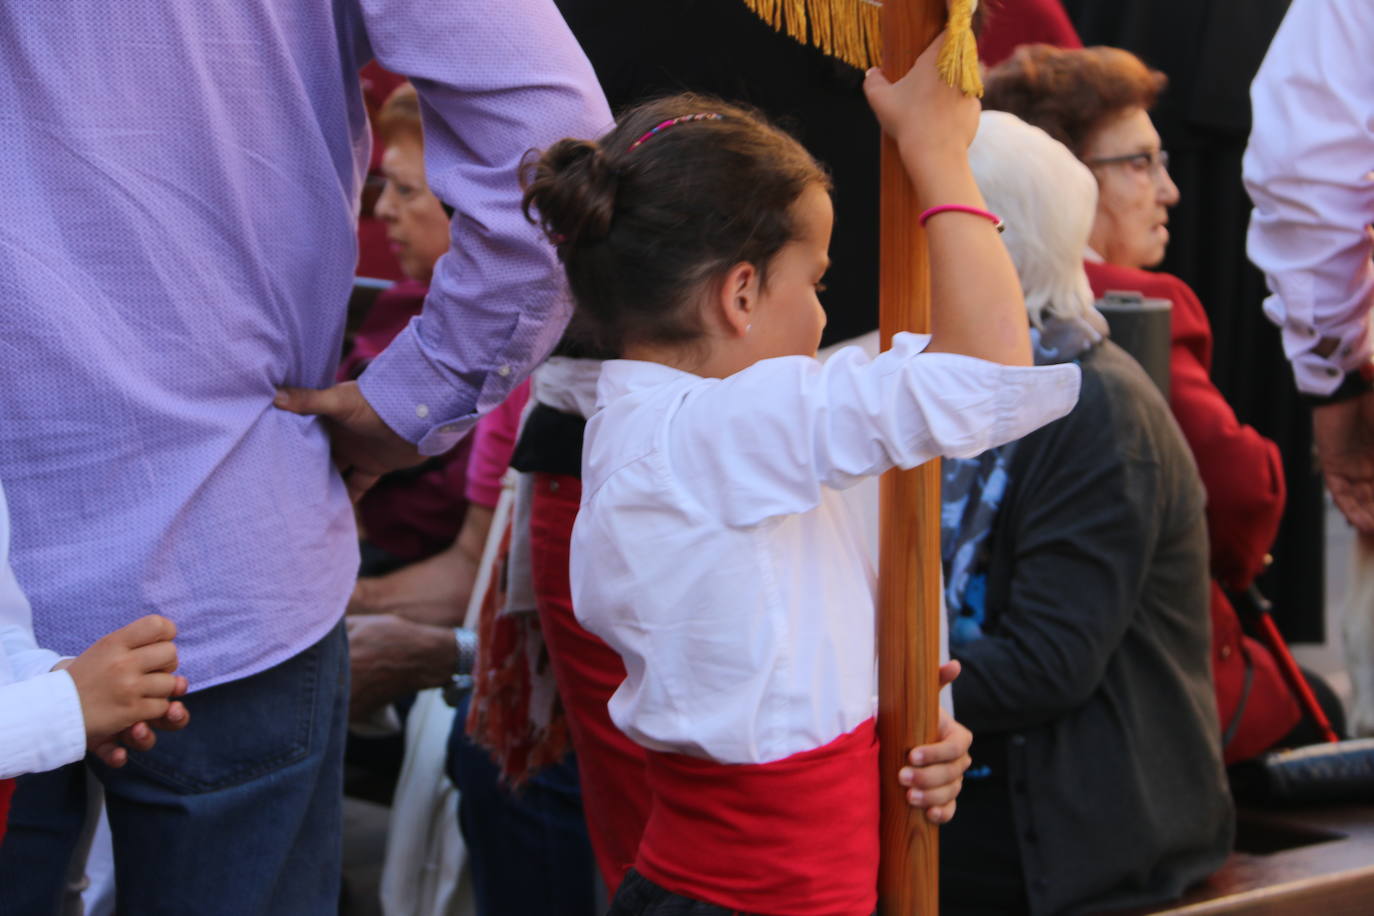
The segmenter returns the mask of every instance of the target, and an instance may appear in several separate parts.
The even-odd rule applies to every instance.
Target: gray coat
[[[1205,496],[1189,450],[1164,401],[1136,363],[1108,342],[1084,355],[1081,401],[1069,415],[1022,439],[1010,463],[1011,486],[992,529],[988,569],[986,636],[956,652],[965,669],[954,687],[956,716],[974,731],[1005,734],[1013,814],[1032,913],[1069,913],[1146,904],[1171,898],[1220,867],[1232,846],[1234,813],[1224,774],[1209,662],[1210,627]]]

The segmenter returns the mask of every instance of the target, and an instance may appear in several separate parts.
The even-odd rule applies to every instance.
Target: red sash
[[[0,843],[2,843],[4,838],[10,799],[14,789],[14,780],[11,779],[7,780],[0,780]]]
[[[875,910],[879,844],[878,746],[873,719],[824,746],[763,765],[731,765],[674,754],[648,752],[648,779],[654,802],[634,867],[646,878],[675,893],[747,913],[781,913],[790,916],[868,916]]]

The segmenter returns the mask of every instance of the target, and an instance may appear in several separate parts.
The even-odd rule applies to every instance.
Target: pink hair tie
[[[642,135],[629,146],[627,153],[634,150],[655,135],[673,126],[684,123],[703,120],[718,120],[724,117],[717,113],[695,113],[666,120],[658,124]]]
[[[923,227],[931,217],[944,212],[959,212],[981,217],[992,222],[999,233],[1005,231],[1005,222],[997,215],[988,211],[965,205],[952,204],[932,207],[924,211],[918,218],[918,223]]]

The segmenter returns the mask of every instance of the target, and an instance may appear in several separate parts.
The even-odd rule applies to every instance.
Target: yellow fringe
[[[743,0],[748,7],[775,30],[782,31],[797,41],[811,45],[862,70],[881,64],[881,0]],[[937,62],[940,73],[948,83],[971,95],[983,96],[983,89],[976,43],[971,24],[975,0],[950,0],[948,37]]]
[[[797,41],[811,45],[862,70],[878,65],[881,61],[880,19],[881,7],[879,0],[743,0],[752,11],[776,30],[784,32]]]
[[[973,0],[951,0],[947,29],[948,33],[945,45],[941,48],[937,63],[939,72],[949,85],[959,88],[966,94],[982,98],[983,90],[976,40],[973,34],[971,22],[975,4]]]

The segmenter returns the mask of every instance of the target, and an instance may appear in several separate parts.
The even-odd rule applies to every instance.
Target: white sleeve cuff
[[[30,679],[0,686],[0,778],[9,778],[23,774],[51,770],[82,759],[86,750],[86,735],[80,699],[72,677],[65,670],[45,673]]]

